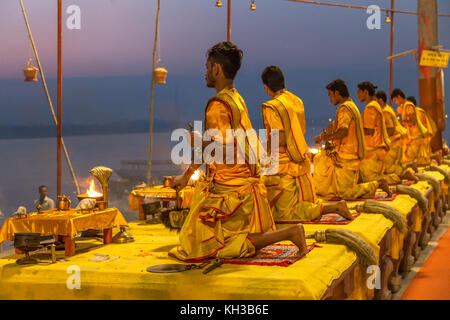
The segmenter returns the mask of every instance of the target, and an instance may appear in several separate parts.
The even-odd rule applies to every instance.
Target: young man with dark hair
[[[382,109],[375,98],[375,92],[376,86],[367,80],[358,84],[358,89],[357,93],[359,101],[365,103],[366,105],[362,114],[362,120],[363,124],[366,149],[366,155],[361,164],[360,171],[361,177],[364,182],[376,180],[384,176],[385,167],[384,166],[384,161],[387,154],[390,149],[390,141],[386,127]],[[394,182],[396,183],[400,182],[400,178],[396,177]]]
[[[326,86],[330,101],[334,106],[339,106],[336,113],[335,119],[331,124],[321,135],[317,136],[315,140],[318,145],[322,140],[329,145],[327,149],[314,157],[314,177],[317,187],[318,194],[328,199],[337,197],[343,199],[373,198],[378,187],[382,189],[390,196],[392,195],[387,182],[384,178],[374,181],[359,183],[359,168],[363,159],[365,158],[366,150],[361,116],[358,109],[354,103],[350,98],[347,87],[344,81],[340,79],[336,79]]]
[[[215,257],[220,258],[251,257],[258,250],[270,244],[284,240],[289,240],[299,247],[299,255],[304,255],[307,251],[303,226],[299,224],[289,228],[275,231],[275,226],[267,199],[265,187],[260,178],[259,164],[252,164],[249,160],[251,152],[257,152],[255,142],[248,138],[243,146],[230,136],[231,143],[234,147],[234,156],[239,152],[245,156],[245,164],[235,163],[229,164],[212,163],[207,166],[207,179],[198,182],[190,206],[190,211],[180,232],[180,245],[168,253],[179,260],[193,262]],[[243,53],[237,46],[229,42],[220,42],[208,50],[206,66],[206,83],[209,88],[214,88],[217,93],[207,104],[205,114],[205,129],[218,129],[222,134],[224,145],[227,141],[226,129],[247,131],[252,128],[245,102],[234,87],[234,79],[241,65]],[[191,164],[184,175],[173,178],[172,186],[182,188],[186,186],[191,176],[202,164]]]
[[[387,98],[385,91],[377,91],[375,95],[378,102],[383,111],[383,115],[385,122],[387,132],[391,141],[390,148],[384,160],[385,174],[387,179],[390,184],[398,183],[399,182],[395,175],[402,179],[417,181],[418,179],[414,175],[412,171],[407,170],[407,167],[415,168],[415,163],[407,164],[402,164],[403,146],[403,140],[406,136],[407,130],[400,124],[392,107],[386,104]]]
[[[394,102],[399,106],[397,109],[397,114],[401,116],[401,123],[407,130],[407,135],[404,141],[403,159],[401,163],[407,163],[414,162],[418,158],[420,145],[426,136],[428,130],[422,123],[418,116],[416,107],[413,103],[405,99],[405,95],[401,89],[396,88],[392,92],[391,96]]]
[[[270,66],[265,68],[261,76],[266,92],[272,99],[262,104],[262,116],[269,140],[268,145],[271,146],[270,138],[273,130],[278,130],[279,136],[278,157],[279,165],[276,174],[264,176],[264,181],[268,191],[268,197],[275,222],[286,221],[310,221],[320,219],[322,214],[331,213],[337,213],[350,220],[354,218],[343,201],[331,204],[325,204],[317,198],[315,187],[311,174],[311,164],[307,154],[309,150],[304,137],[306,127],[304,111],[304,106],[302,100],[286,89],[283,71],[278,66]]]

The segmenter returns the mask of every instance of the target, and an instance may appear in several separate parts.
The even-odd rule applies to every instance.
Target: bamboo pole
[[[153,53],[152,79],[151,84],[151,94],[150,117],[150,121],[149,144],[148,164],[147,175],[147,186],[151,186],[151,167],[152,145],[153,128],[154,108],[154,87],[155,83],[154,78],[154,70],[156,66],[156,51],[158,35],[159,16],[160,8],[160,0],[158,0],[156,18],[155,29],[155,33]]]
[[[57,118],[58,122],[57,127],[57,194],[58,196],[62,194],[62,190],[61,175],[62,171],[61,164],[61,155],[62,123],[62,0],[58,0],[57,3],[57,61],[58,68],[57,73]]]
[[[228,0],[227,7],[227,41],[230,42],[231,42],[231,0]]]
[[[28,34],[33,50],[36,62],[37,62],[42,81],[42,83],[47,99],[52,118],[56,127],[58,124],[50,96],[42,67],[31,31],[26,13],[23,4],[23,0],[20,0],[20,3],[25,22],[27,28]],[[77,194],[80,194],[80,190],[68,153],[63,139],[61,136],[61,142],[62,146],[68,166],[72,176],[73,182],[76,188]]]
[[[394,0],[391,0],[391,17],[390,36],[390,56],[393,56],[394,36]],[[389,105],[393,106],[392,105],[392,99],[391,95],[393,88],[393,59],[390,59],[390,75],[389,94]]]

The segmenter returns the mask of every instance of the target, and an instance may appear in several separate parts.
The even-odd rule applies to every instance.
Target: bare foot
[[[305,255],[307,252],[307,247],[305,239],[305,235],[304,228],[302,224],[298,224],[290,228],[290,235],[289,240],[293,242],[299,249],[298,255],[301,256]]]
[[[438,164],[439,165],[441,165],[442,161],[442,160],[439,154],[438,153],[434,153],[436,154],[431,155],[431,159],[435,160]]]
[[[418,172],[417,162],[415,161],[412,162],[407,166],[413,169],[415,173],[419,173]]]
[[[399,175],[401,179],[409,180],[410,181],[414,181],[416,184],[419,180],[412,172],[407,170],[406,172],[401,175]]]
[[[392,193],[389,187],[387,180],[384,178],[383,178],[379,180],[379,188],[383,190],[383,191],[387,193],[387,197],[390,198],[392,197]]]
[[[337,211],[336,213],[345,218],[349,220],[353,220],[353,216],[351,212],[349,210],[347,204],[345,200],[342,200],[337,203]]]

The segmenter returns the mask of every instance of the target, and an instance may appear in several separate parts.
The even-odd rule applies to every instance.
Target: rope
[[[38,66],[39,72],[40,72],[43,86],[48,102],[52,118],[56,127],[57,125],[57,120],[49,93],[47,85],[42,67],[40,61],[34,40],[31,31],[28,19],[23,4],[23,0],[19,0],[27,29],[31,45],[32,46],[36,62]],[[80,190],[69,156],[63,139],[61,138],[62,147],[64,152],[67,163],[71,173],[73,182],[76,188],[77,194],[80,194]]]
[[[155,55],[156,57],[156,52],[158,37],[159,20],[160,4],[160,0],[158,0],[156,18],[155,37],[154,41],[153,58],[152,77],[151,88],[151,94],[150,117],[150,121],[149,144],[148,162],[147,177],[147,186],[151,186],[151,163],[152,147],[153,125],[154,103],[154,87],[155,83],[154,78],[154,71],[156,64]]]
[[[159,22],[156,27],[157,27],[157,35],[158,33],[157,40],[157,46],[158,54],[158,58],[155,64],[159,63],[160,61],[161,63],[161,52],[160,37],[161,39],[160,34]]]

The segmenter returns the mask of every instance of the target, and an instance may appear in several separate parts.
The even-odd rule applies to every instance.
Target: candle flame
[[[92,179],[90,183],[90,185],[89,189],[87,189],[86,193],[87,193],[89,197],[99,197],[103,196],[103,194],[96,191],[95,187],[95,183],[93,179]]]

